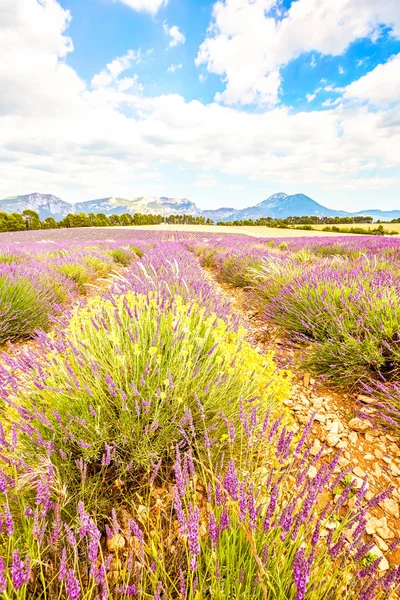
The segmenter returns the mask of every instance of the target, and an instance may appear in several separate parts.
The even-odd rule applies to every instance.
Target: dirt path
[[[212,272],[206,270],[206,276],[220,292],[223,297],[230,300],[234,309],[242,316],[243,324],[248,331],[248,340],[261,352],[273,350],[278,367],[290,369],[294,375],[294,382],[290,399],[285,402],[298,428],[303,429],[315,411],[315,419],[311,433],[313,444],[312,454],[316,455],[323,445],[325,448],[322,457],[327,457],[341,449],[342,454],[336,471],[353,466],[351,475],[359,488],[366,474],[368,478],[368,492],[365,498],[369,499],[391,486],[395,487],[392,496],[367,514],[367,531],[376,545],[373,550],[374,555],[385,557],[380,563],[383,570],[389,568],[389,564],[400,564],[400,547],[393,552],[389,547],[400,535],[400,449],[399,440],[372,427],[367,422],[356,417],[356,396],[348,394],[340,394],[303,370],[300,366],[307,350],[290,343],[285,337],[285,333],[274,325],[266,323],[257,313],[246,308],[249,301],[246,291],[219,283]],[[369,398],[362,396],[357,398],[365,403],[367,412]]]

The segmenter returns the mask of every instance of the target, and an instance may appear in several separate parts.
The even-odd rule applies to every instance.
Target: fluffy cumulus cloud
[[[400,101],[400,53],[391,57],[385,64],[381,64],[364,76],[350,84],[345,90],[344,94],[345,98],[355,99],[365,101],[374,106],[386,106]]]
[[[184,34],[179,30],[178,26],[173,26],[169,27],[169,26],[165,21],[163,27],[165,34],[171,38],[169,43],[169,47],[174,47],[180,44],[185,44],[186,38]]]
[[[130,68],[134,62],[137,64],[141,62],[142,58],[140,50],[137,52],[131,49],[125,55],[116,58],[110,63],[106,65],[106,68],[92,78],[92,86],[96,88],[108,86],[118,79],[122,72]]]
[[[273,57],[269,37],[261,34],[265,21],[287,61],[303,48],[338,53],[345,43],[325,26],[326,40],[315,24],[326,23],[316,0],[298,0],[285,18],[292,35],[276,32],[265,13],[272,8],[273,2],[265,0],[218,2],[213,16],[218,23],[200,51],[210,70],[223,74],[227,81],[222,102],[203,103],[197,100],[187,101],[179,94],[147,95],[134,69],[141,55],[136,49],[111,61],[88,83],[64,62],[74,47],[67,30],[71,15],[54,0],[2,0],[2,16],[0,24],[0,131],[1,195],[34,191],[46,191],[59,194],[72,200],[111,194],[131,196],[160,191],[161,180],[157,181],[151,174],[171,165],[199,170],[196,186],[211,187],[219,182],[219,173],[241,175],[261,182],[272,181],[276,184],[307,184],[338,189],[368,189],[399,184],[393,173],[400,169],[400,118],[399,91],[385,84],[398,79],[399,60],[397,56],[342,90],[339,101],[325,110],[297,112],[275,103],[279,80],[279,59]],[[400,3],[381,0],[373,13],[369,0],[355,1],[324,2],[329,16],[337,18],[337,27],[344,27],[349,40],[354,34],[349,31],[357,25],[360,34],[373,32],[375,23],[384,19],[384,8],[394,20],[400,9]],[[239,49],[254,54],[255,65],[243,86],[237,73],[245,73]],[[262,110],[248,111],[227,104],[253,98],[270,104]],[[252,35],[255,44],[242,43],[252,25],[256,7],[259,21]],[[314,25],[300,28],[295,37],[291,22],[301,23],[308,13]],[[229,19],[241,5],[245,9],[240,18]],[[358,7],[351,18],[347,7]],[[340,21],[337,5],[345,11]],[[217,53],[213,43],[222,45]],[[261,52],[262,44],[267,45],[265,52]]]
[[[218,95],[217,100],[230,104],[248,104],[256,102],[260,104],[272,104],[277,102],[280,82],[279,68],[304,53],[315,51],[322,54],[341,55],[353,40],[368,36],[376,36],[381,24],[391,27],[394,35],[400,36],[400,4],[399,0],[310,0],[298,0],[283,14],[278,10],[281,4],[280,0],[219,0],[213,7],[213,21],[208,34],[201,46],[196,61],[197,66],[204,64],[209,71],[225,78],[226,90]]]
[[[169,0],[115,0],[124,4],[137,11],[143,11],[148,12],[153,15],[154,15],[159,11],[161,7],[166,6]]]

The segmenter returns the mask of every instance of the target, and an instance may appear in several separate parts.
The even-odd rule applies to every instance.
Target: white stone
[[[348,424],[352,430],[361,432],[367,430],[370,426],[367,422],[363,420],[356,417],[356,418],[351,419]]]

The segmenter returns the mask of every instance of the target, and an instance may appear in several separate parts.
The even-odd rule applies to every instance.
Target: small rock
[[[358,436],[356,432],[352,431],[354,432],[350,432],[348,437],[350,441],[352,444],[356,444],[358,440]]]
[[[373,460],[374,458],[375,457],[371,454],[367,454],[362,457],[366,460]]]
[[[314,479],[315,478],[317,474],[317,470],[315,466],[311,466],[309,469],[307,474],[310,479]]]
[[[329,434],[328,434],[325,440],[329,447],[335,447],[340,441],[340,440],[339,436],[332,433],[331,433]]]
[[[117,533],[107,540],[107,547],[110,552],[115,552],[124,548],[126,543],[124,536],[119,533]]]
[[[357,476],[361,478],[363,478],[367,475],[366,474],[360,467],[356,467],[353,469],[353,473]]]
[[[316,456],[320,450],[322,446],[321,442],[317,439],[314,439],[313,445],[311,449],[311,454],[314,456]]]
[[[387,525],[382,526],[384,527],[379,527],[376,529],[376,533],[383,539],[385,540],[392,539],[395,537],[393,532],[391,531]]]
[[[374,454],[377,459],[381,460],[382,458],[382,454],[381,450],[377,449],[374,449]]]
[[[377,557],[383,557],[383,553],[376,545],[371,548],[370,553],[376,556]]]
[[[389,548],[389,547],[383,539],[376,535],[374,536],[374,540],[379,548],[382,552],[386,552]]]
[[[314,398],[312,402],[314,407],[318,410],[319,409],[323,406],[323,402],[321,398]]]
[[[374,463],[372,469],[373,467],[374,474],[375,472],[376,477],[380,478],[382,475],[382,471],[380,465],[378,463]]]
[[[299,422],[303,424],[303,425],[307,425],[308,424],[310,419],[309,416],[305,415],[299,415],[297,418]]]
[[[321,423],[324,423],[326,421],[326,417],[323,415],[319,413],[318,412],[315,416],[315,420]]]
[[[370,426],[367,422],[361,419],[356,417],[356,418],[351,419],[348,424],[350,428],[354,430],[355,431],[361,432],[367,430]]]
[[[335,421],[329,427],[331,433],[337,435],[339,432],[339,422]]]
[[[397,477],[400,476],[400,470],[396,465],[392,464],[391,466],[390,464],[390,469],[392,474]]]
[[[397,501],[392,498],[388,498],[383,501],[382,505],[387,512],[394,517],[398,519],[400,517],[399,506]]]
[[[382,557],[378,567],[380,571],[385,571],[389,569],[389,564],[387,559],[385,558],[387,557]]]
[[[310,375],[309,373],[305,373],[303,379],[303,383],[305,387],[308,387],[310,383]]]
[[[367,534],[371,535],[376,533],[376,529],[382,526],[381,520],[375,517],[371,517],[367,522],[366,526],[366,530],[365,528]]]

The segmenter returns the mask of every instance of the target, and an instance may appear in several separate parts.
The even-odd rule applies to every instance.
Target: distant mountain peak
[[[0,210],[8,213],[17,212],[21,213],[25,210],[30,209],[38,212],[41,220],[51,216],[58,220],[73,212],[114,214],[133,213],[151,213],[166,216],[173,214],[183,214],[208,217],[215,221],[256,220],[262,218],[285,218],[291,216],[341,216],[370,215],[377,218],[390,220],[396,218],[400,218],[400,211],[386,211],[374,210],[352,213],[327,208],[302,193],[291,195],[281,192],[273,194],[266,199],[254,206],[242,209],[237,209],[226,207],[214,210],[201,210],[195,204],[186,198],[173,197],[143,196],[127,199],[116,197],[108,197],[71,204],[54,195],[35,192],[30,194],[8,197],[0,201]]]

